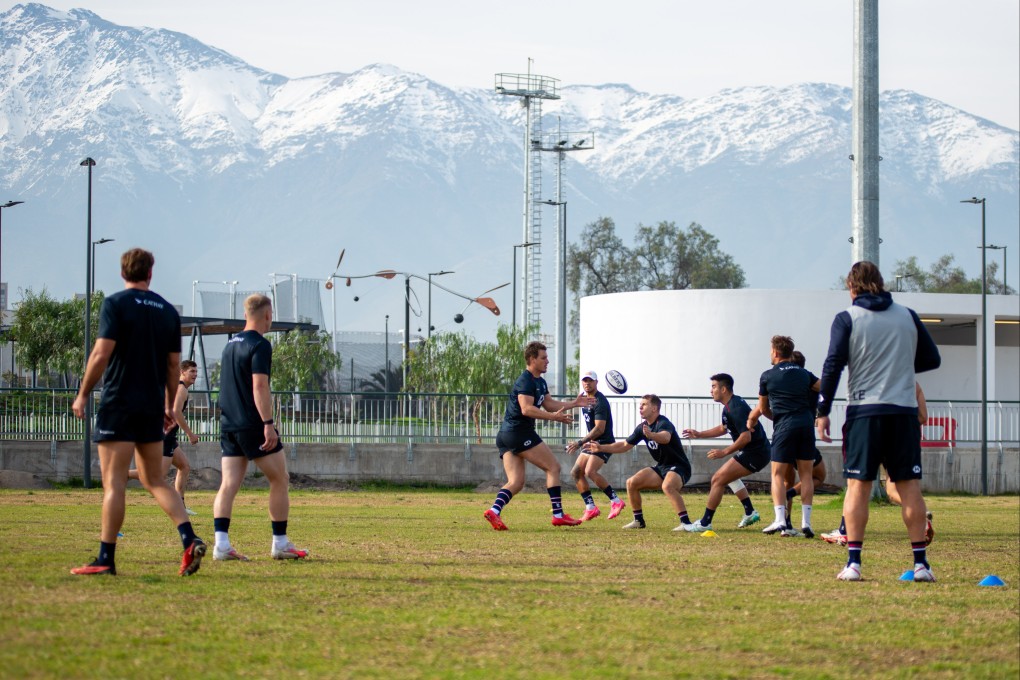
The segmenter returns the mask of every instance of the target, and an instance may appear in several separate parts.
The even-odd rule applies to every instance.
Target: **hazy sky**
[[[572,84],[628,83],[640,91],[698,97],[731,87],[817,82],[851,85],[853,0],[637,0],[627,3],[598,0],[519,0],[509,3],[468,0],[336,0],[332,2],[304,0],[176,0],[169,2],[114,0],[51,0],[42,3],[62,10],[83,6],[115,24],[174,29],[231,53],[262,69],[293,77],[329,72],[350,72],[373,63],[389,63],[450,86],[492,87],[495,72],[526,72],[528,56],[534,59],[533,71]],[[880,5],[880,89],[910,89],[1014,129],[1020,129],[1020,4],[1015,0],[881,0]],[[0,8],[8,9],[16,3],[0,0]]]

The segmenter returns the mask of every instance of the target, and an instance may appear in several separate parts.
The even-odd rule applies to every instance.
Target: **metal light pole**
[[[431,321],[431,315],[432,279],[433,276],[438,276],[455,273],[451,271],[441,270],[440,272],[428,273],[428,284],[429,288],[428,295],[428,323],[427,336],[429,340],[431,337],[431,333],[433,329]]]
[[[85,365],[83,369],[83,380],[87,367],[91,346],[91,307],[92,287],[91,274],[92,262],[91,258],[92,242],[92,168],[97,164],[92,158],[88,157],[79,164],[88,169],[87,229],[86,242],[86,290],[84,348]],[[91,393],[86,396],[84,415],[83,468],[83,485],[86,489],[91,487],[91,412],[92,400]]]
[[[987,316],[986,253],[986,198],[973,198],[960,201],[961,203],[981,204],[981,249],[982,253],[981,300],[981,413],[981,473],[982,495],[988,495],[987,462],[988,453],[987,446],[987,331],[988,325]]]
[[[116,240],[109,238],[102,238],[96,241],[92,241],[91,257],[92,261],[91,270],[91,284],[92,290],[95,290],[95,245],[104,244]]]
[[[389,367],[390,363],[389,358],[388,325],[389,316],[388,313],[385,317],[385,330],[384,334],[385,352],[384,383],[384,392],[389,393]]]
[[[558,261],[557,272],[557,294],[556,337],[557,347],[556,388],[558,394],[565,394],[566,386],[566,252],[566,217],[567,201],[560,201],[546,200],[541,203],[561,207],[557,240]]]
[[[512,280],[513,284],[512,293],[513,310],[512,315],[512,327],[516,329],[517,301],[516,295],[517,287],[517,281],[516,277],[517,273],[516,266],[518,248],[526,248],[531,247],[534,243],[529,242],[513,245],[513,271]]]
[[[2,209],[10,208],[23,203],[23,201],[8,201],[5,203],[0,205],[0,245],[2,245]],[[2,262],[2,247],[0,247],[0,262]],[[2,275],[0,275],[0,282],[2,282]],[[2,273],[2,267],[0,267],[0,273]],[[0,310],[1,314],[4,308]]]

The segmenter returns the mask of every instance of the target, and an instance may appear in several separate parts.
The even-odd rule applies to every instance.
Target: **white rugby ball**
[[[619,371],[613,370],[608,370],[605,375],[605,379],[611,390],[617,394],[622,394],[626,393],[628,386],[626,379]]]

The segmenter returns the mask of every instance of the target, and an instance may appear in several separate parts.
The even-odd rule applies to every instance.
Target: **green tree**
[[[926,270],[919,265],[916,256],[911,256],[904,260],[898,260],[891,280],[885,281],[888,289],[910,292],[921,292],[955,294],[981,294],[981,278],[969,279],[962,267],[954,264],[955,256],[949,253],[940,257]],[[998,278],[998,262],[987,262],[986,276],[987,292],[991,294],[1012,294],[1016,292]]]
[[[318,391],[326,388],[332,372],[340,366],[340,357],[332,351],[329,333],[321,331],[291,331],[286,333],[277,333],[273,347],[273,389],[281,391]]]
[[[427,392],[466,394],[478,395],[472,404],[471,415],[479,442],[481,442],[481,408],[484,403],[484,395],[508,393],[524,367],[523,351],[528,341],[538,335],[538,328],[534,326],[517,328],[507,324],[499,324],[495,342],[482,342],[464,333],[437,333],[410,356],[408,367],[408,385],[411,390]]]
[[[674,222],[663,221],[654,227],[639,225],[636,231],[636,245],[632,252],[639,265],[638,288],[653,290],[713,289],[740,288],[745,285],[745,276],[741,267],[735,263],[732,257],[719,249],[719,240],[694,221],[685,231],[677,228]]]

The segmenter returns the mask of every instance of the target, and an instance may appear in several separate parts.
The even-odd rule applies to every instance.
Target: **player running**
[[[672,531],[685,531],[685,525],[691,523],[681,493],[683,486],[689,481],[692,469],[674,425],[660,413],[661,399],[652,393],[641,397],[639,412],[643,420],[626,440],[609,444],[589,443],[589,450],[593,453],[619,454],[628,452],[637,444],[644,440],[648,451],[657,465],[644,468],[629,478],[626,483],[628,498],[635,519],[622,528],[626,529],[644,529],[646,525],[643,516],[641,490],[660,488],[670,501],[682,522]]]
[[[607,444],[615,442],[611,409],[607,398],[599,391],[597,374],[593,371],[588,371],[581,379],[582,386],[588,397],[596,399],[594,404],[581,409],[588,432],[586,436],[568,445],[566,449],[567,453],[581,452],[570,472],[587,507],[581,518],[582,522],[598,517],[601,513],[593,499],[587,479],[591,479],[607,497],[611,504],[608,519],[615,519],[625,507],[624,501],[618,497],[614,489],[598,471],[608,462],[610,453],[591,453],[587,447],[589,442],[596,441],[602,444]]]
[[[733,491],[744,507],[745,514],[737,526],[741,528],[753,525],[761,519],[759,513],[755,510],[741,478],[764,469],[770,463],[771,447],[763,427],[759,422],[754,430],[747,430],[747,421],[752,410],[745,400],[733,393],[733,378],[729,374],[719,373],[711,377],[711,395],[714,401],[723,405],[722,424],[705,431],[685,429],[682,436],[695,439],[719,437],[728,432],[734,442],[724,449],[711,449],[706,456],[713,461],[734,454],[713,475],[704,515],[700,519],[684,527],[690,532],[704,532],[712,529],[712,521],[727,485]]]
[[[549,397],[547,383],[541,376],[548,370],[549,359],[545,345],[533,340],[524,349],[526,369],[516,381],[509,396],[502,425],[496,436],[496,444],[508,482],[500,489],[492,506],[482,514],[494,530],[501,531],[508,529],[500,514],[512,497],[524,488],[527,461],[546,472],[547,491],[551,501],[553,514],[552,526],[576,526],[582,522],[563,512],[560,481],[561,466],[551,450],[535,430],[535,420],[540,419],[569,424],[573,423],[572,415],[564,411],[592,405],[595,400],[581,393],[573,402],[562,402]]]
[[[792,525],[792,499],[800,493],[802,484],[795,479],[796,471],[791,465],[786,474],[786,527],[780,534],[784,537],[799,537],[803,534]],[[813,488],[817,490],[820,485],[824,483],[827,476],[827,471],[824,460],[816,444],[813,454],[812,481]],[[794,350],[792,354],[792,361],[801,368],[806,368],[806,358],[800,351]],[[808,394],[808,406],[813,413],[817,405],[817,394],[813,391]]]

